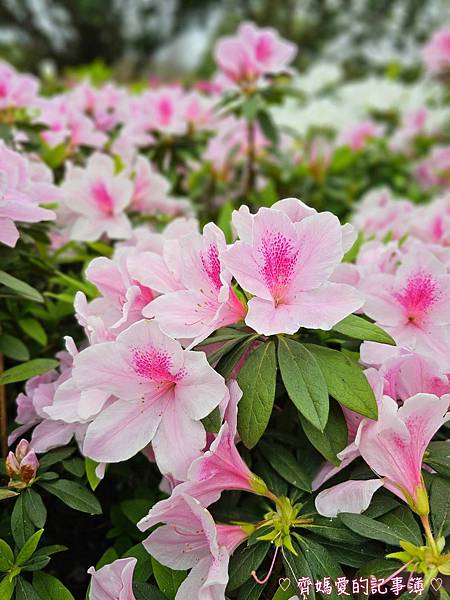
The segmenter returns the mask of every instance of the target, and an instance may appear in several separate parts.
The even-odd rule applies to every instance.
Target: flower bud
[[[7,474],[8,474],[10,478],[9,487],[22,488],[27,486],[35,477],[39,466],[39,462],[34,451],[27,440],[22,439],[17,446],[15,453],[9,452],[8,456],[5,462]]]

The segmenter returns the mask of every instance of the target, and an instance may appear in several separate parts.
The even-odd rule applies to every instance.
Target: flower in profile
[[[164,475],[170,474],[177,480],[185,479],[189,465],[200,453],[206,442],[205,428],[200,420],[208,415],[229,393],[222,377],[209,366],[204,353],[183,350],[180,344],[163,333],[155,322],[142,320],[132,325],[120,334],[115,341],[99,343],[87,348],[74,358],[73,379],[79,390],[101,390],[114,396],[118,399],[99,413],[88,427],[83,448],[84,453],[98,462],[120,462],[133,456],[152,442],[158,467]]]
[[[192,569],[178,589],[175,600],[206,600],[223,598],[228,579],[228,566],[230,555],[249,535],[241,526],[216,524],[208,510],[202,506],[198,500],[186,494],[179,494],[170,498],[163,511],[150,512],[148,516],[143,518],[138,524],[139,530],[144,531],[161,521],[166,524],[153,531],[143,544],[147,551],[161,563],[175,570]]]
[[[88,572],[91,576],[91,583],[89,600],[136,600],[133,591],[132,583],[133,575],[137,562],[137,558],[123,558],[106,565],[96,571],[94,567],[89,567]]]
[[[223,262],[242,288],[252,296],[248,303],[248,311],[245,321],[247,325],[259,333],[266,335],[282,333],[293,334],[301,327],[329,330],[338,322],[362,306],[363,298],[352,286],[328,281],[334,270],[341,261],[345,251],[349,229],[341,226],[337,217],[328,212],[317,213],[296,199],[286,199],[269,208],[261,208],[255,216],[242,209],[233,213],[233,223],[241,238],[224,253]]]
[[[39,84],[37,79],[29,75],[24,75],[19,73],[9,64],[5,62],[0,62],[0,111],[10,108],[23,107],[31,106],[35,102]]]
[[[420,515],[428,514],[428,501],[421,471],[424,453],[433,436],[450,417],[448,411],[450,400],[450,394],[445,395],[440,398],[431,394],[419,393],[405,401],[404,405],[399,408],[396,401],[387,396],[383,397],[378,421],[365,419],[359,427],[355,442],[364,460],[383,481],[385,487],[408,503],[410,507]]]
[[[285,72],[297,53],[297,49],[295,45],[281,38],[273,28],[260,28],[252,23],[242,23],[235,36],[221,38],[217,43],[214,54],[217,64],[226,77],[233,82],[245,85],[255,83],[261,76]]]
[[[7,474],[10,478],[9,487],[13,487],[17,488],[26,487],[35,477],[39,467],[39,463],[34,450],[26,439],[22,439],[17,446],[15,452],[10,451],[5,462]]]

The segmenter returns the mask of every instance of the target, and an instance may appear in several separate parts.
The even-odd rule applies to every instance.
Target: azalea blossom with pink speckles
[[[225,589],[228,582],[228,564],[230,556],[234,551],[249,535],[238,525],[217,525],[210,513],[194,498],[185,494],[171,497],[166,505],[164,511],[151,509],[149,514],[138,523],[138,527],[143,531],[160,522],[166,523],[157,529],[142,543],[147,551],[161,563],[175,570],[192,569],[178,589],[174,600],[210,600],[224,598]]]
[[[224,253],[224,263],[243,289],[254,296],[248,301],[248,312],[245,320],[246,324],[259,333],[270,335],[280,333],[295,333],[301,327],[326,330],[363,305],[363,299],[354,288],[345,284],[330,283],[329,279],[333,271],[342,259],[346,247],[345,235],[349,229],[342,229],[337,218],[330,213],[317,213],[296,199],[290,199],[269,209],[262,207],[254,217],[242,211],[233,214],[233,222],[241,238]]]
[[[178,480],[185,479],[189,465],[200,453],[206,442],[205,430],[200,420],[209,414],[228,394],[223,378],[210,367],[203,352],[184,351],[180,344],[163,333],[155,322],[139,321],[121,333],[115,341],[95,344],[79,353],[74,362],[73,379],[79,390],[94,388],[115,395],[119,399],[99,414],[88,427],[83,449],[85,454],[100,462],[118,462],[128,459],[152,442],[158,466],[163,474],[170,474]]]
[[[398,344],[432,358],[444,369],[450,369],[450,278],[444,265],[425,248],[421,248],[418,252],[407,254],[395,275],[387,274],[374,275],[366,282],[364,289],[367,298],[363,311],[389,332]]]
[[[123,210],[132,202],[133,185],[124,172],[116,174],[114,161],[111,157],[96,152],[88,160],[85,168],[72,165],[68,170],[62,188],[64,206],[76,217],[71,229],[70,235],[72,239],[83,241],[96,241],[104,234],[113,239],[123,239],[131,236],[131,225]]]
[[[171,336],[187,339],[194,339],[193,344],[199,343],[214,331],[222,327],[233,324],[243,319],[246,313],[245,308],[231,287],[231,273],[223,266],[223,256],[226,249],[226,241],[223,233],[213,222],[205,226],[203,235],[196,233],[183,237],[180,241],[180,279],[184,289],[161,295],[144,308],[144,317],[156,318],[162,329]]]

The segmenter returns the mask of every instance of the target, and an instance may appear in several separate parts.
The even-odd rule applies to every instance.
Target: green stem
[[[431,528],[428,515],[422,515],[421,518],[422,523],[426,536],[428,542],[430,547],[435,555],[438,556],[439,554],[437,547]]]

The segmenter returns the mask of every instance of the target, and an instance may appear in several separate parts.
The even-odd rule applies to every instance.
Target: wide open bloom
[[[163,330],[171,336],[186,339],[194,339],[193,344],[198,343],[219,328],[236,323],[245,317],[245,308],[231,288],[232,275],[223,265],[223,256],[226,249],[226,241],[223,233],[214,223],[209,223],[205,227],[202,235],[194,233],[180,239],[180,280],[184,289],[163,295],[151,302],[143,313],[147,318],[155,317]]]
[[[36,98],[39,84],[37,79],[29,75],[24,75],[17,72],[12,66],[5,62],[0,62],[0,111],[12,107],[27,107],[32,105]]]
[[[71,166],[62,187],[64,204],[77,217],[71,229],[71,238],[80,241],[96,241],[104,234],[113,239],[121,239],[131,237],[131,225],[124,211],[131,201],[133,190],[133,185],[124,172],[116,174],[114,161],[111,157],[96,152],[88,159],[86,167]]]
[[[330,276],[343,257],[346,247],[348,228],[341,228],[338,218],[330,213],[317,213],[296,199],[288,199],[274,205],[271,209],[262,208],[253,216],[243,209],[233,214],[233,223],[239,234],[240,240],[236,242],[224,253],[223,262],[244,290],[254,296],[248,303],[248,311],[245,323],[259,333],[267,335],[282,333],[294,334],[301,327],[329,330],[338,322],[359,308],[364,301],[357,291],[349,285],[329,282]]]
[[[421,185],[426,189],[435,187],[442,187],[447,190],[450,180],[450,146],[435,146],[429,155],[419,162],[415,170],[415,174]]]
[[[96,571],[94,567],[89,567],[88,572],[92,576],[89,600],[135,600],[135,596],[133,592],[132,582],[134,569],[137,563],[137,558],[127,558],[119,559],[110,564],[108,564]]]
[[[54,212],[39,206],[41,200],[41,187],[37,183],[37,190],[33,189],[29,168],[29,164],[24,157],[10,149],[0,140],[0,242],[14,248],[20,235],[15,222],[23,222],[34,223],[42,221],[53,220],[56,216]]]
[[[154,531],[143,543],[147,551],[161,563],[175,570],[192,569],[178,590],[174,600],[213,600],[223,598],[228,579],[228,569],[229,557],[248,535],[241,527],[230,525],[216,525],[210,513],[202,506],[198,500],[185,494],[173,496],[171,503],[166,505],[166,511],[152,514],[152,511],[138,523],[138,527],[143,531],[160,522],[166,523]]]
[[[151,441],[159,468],[163,474],[170,474],[176,479],[183,480],[193,459],[199,455],[206,442],[205,430],[200,420],[209,414],[229,394],[223,378],[208,365],[204,352],[184,351],[179,343],[164,334],[155,322],[139,321],[121,333],[115,341],[100,343],[83,350],[74,360],[73,379],[80,390],[92,389],[103,390],[119,399],[102,411],[88,427],[83,449],[85,454],[100,462],[118,462],[128,459],[147,446]]]
[[[436,360],[443,369],[450,369],[450,277],[446,271],[445,265],[437,259],[426,248],[420,248],[416,252],[407,254],[395,275],[387,274],[374,275],[366,283],[364,287],[367,297],[364,312],[389,332],[398,344]]]
[[[366,419],[360,425],[355,442],[364,460],[383,481],[385,487],[405,501],[419,514],[428,513],[428,506],[423,506],[423,499],[426,494],[421,472],[423,455],[433,436],[450,417],[448,411],[450,400],[450,394],[445,395],[440,398],[431,394],[420,393],[410,398],[399,409],[395,400],[387,396],[383,396],[378,422]]]
[[[262,75],[276,74],[287,70],[288,66],[294,58],[297,52],[296,46],[288,41],[281,39],[277,32],[271,28],[259,28],[251,23],[242,23],[236,35],[220,39],[217,43],[214,54],[218,66],[229,80],[239,83],[249,83],[256,82]]]

